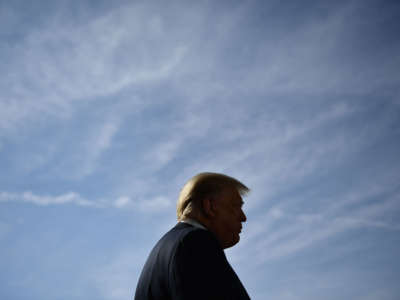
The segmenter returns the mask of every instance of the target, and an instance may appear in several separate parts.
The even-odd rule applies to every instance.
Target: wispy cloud
[[[38,206],[61,205],[71,204],[81,206],[95,208],[109,208],[124,209],[151,214],[152,213],[156,213],[170,209],[173,205],[173,201],[169,198],[163,195],[155,196],[151,198],[141,199],[135,199],[128,196],[123,196],[107,199],[102,198],[102,199],[89,200],[74,192],[70,192],[54,196],[52,195],[41,195],[35,194],[30,191],[28,191],[21,193],[11,193],[2,191],[4,192],[0,192],[0,202],[15,202],[30,203]]]
[[[180,62],[185,53],[185,45],[170,43],[162,43],[163,54],[161,55],[157,46],[161,46],[159,38],[164,36],[162,20],[157,14],[148,20],[144,18],[149,7],[139,5],[123,6],[89,22],[73,23],[62,17],[52,19],[47,26],[38,28],[27,35],[14,47],[4,47],[8,56],[7,70],[0,83],[3,90],[0,103],[1,118],[0,125],[1,130],[10,130],[46,115],[61,118],[68,116],[75,108],[77,101],[91,101],[97,97],[113,94],[128,86],[144,84],[166,78]]]
[[[172,206],[172,201],[168,197],[159,195],[161,196],[156,196],[152,198],[144,199],[139,199],[137,200],[127,196],[123,196],[119,197],[113,202],[113,206],[117,208],[125,208],[146,213],[153,213],[161,211],[165,211],[166,209],[170,209]]]
[[[36,195],[29,191],[21,193],[17,193],[1,192],[0,195],[0,202],[8,202],[12,201],[21,202],[26,202],[42,206],[54,205],[69,204],[69,203],[78,205],[83,206],[96,206],[96,203],[93,202],[82,197],[78,194],[73,192],[70,192],[56,196],[44,195]]]
[[[311,18],[296,25],[296,30],[287,31],[280,35],[280,28],[275,28],[273,44],[268,40],[261,42],[258,60],[263,59],[264,63],[254,67],[248,76],[244,76],[243,88],[260,90],[273,94],[314,94],[340,94],[367,95],[389,83],[394,86],[398,80],[395,74],[400,62],[398,51],[398,44],[392,44],[391,55],[387,56],[384,52],[388,51],[376,37],[366,40],[360,34],[361,32],[377,30],[384,21],[391,22],[394,15],[387,15],[383,16],[372,12],[370,7],[363,5],[358,1],[354,1],[335,7],[331,7],[331,13],[323,19],[319,18]],[[361,12],[360,15],[368,15],[368,21],[360,19],[356,12]],[[386,39],[386,34],[382,32],[381,40]],[[369,50],[364,49],[367,42]],[[358,55],[354,56],[355,51]]]
[[[90,174],[94,171],[101,156],[112,144],[112,140],[114,136],[118,131],[119,125],[117,122],[108,121],[93,130],[87,140],[84,141],[83,149],[84,149],[83,153],[79,153],[79,157],[82,157],[74,162],[79,162],[78,175],[79,177],[86,176]]]
[[[339,200],[343,205],[338,211],[335,201],[327,201],[326,207],[315,213],[293,213],[292,210],[300,210],[297,205],[290,205],[290,203],[275,206],[264,214],[260,214],[255,220],[250,220],[248,226],[248,232],[244,232],[246,238],[241,247],[246,247],[248,243],[252,243],[252,256],[256,258],[257,263],[263,263],[294,255],[308,248],[312,248],[316,244],[338,235],[344,234],[353,230],[372,227],[377,229],[393,231],[400,231],[400,226],[396,223],[384,219],[389,214],[395,214],[400,208],[398,204],[400,199],[398,192],[389,197],[384,197],[387,189],[382,187],[379,192],[367,190],[358,194],[355,201],[354,194],[336,196],[345,199]],[[371,199],[372,194],[376,198],[383,198],[379,201],[372,203],[368,203]],[[234,259],[241,259],[235,251],[233,253]],[[358,206],[354,207],[354,201],[358,202]]]
[[[51,281],[29,280],[38,272],[53,274],[60,260],[68,266],[85,252],[89,258],[95,253],[104,258],[92,264],[83,260],[75,285],[91,285],[99,299],[124,299],[132,296],[136,277],[152,243],[174,223],[174,204],[181,186],[195,173],[203,171],[224,172],[241,180],[253,190],[245,199],[244,209],[248,216],[240,244],[227,252],[238,268],[249,273],[249,281],[262,281],[269,276],[271,287],[278,281],[264,266],[275,266],[284,273],[291,268],[286,261],[298,257],[299,264],[308,262],[310,253],[338,239],[345,241],[326,250],[324,264],[333,256],[339,261],[350,251],[367,251],[358,236],[375,239],[371,231],[388,235],[398,233],[399,105],[398,95],[400,56],[400,44],[395,37],[398,21],[397,5],[372,0],[343,3],[282,3],[274,1],[250,1],[227,4],[219,1],[192,2],[176,1],[151,3],[123,1],[52,5],[50,10],[37,1],[23,9],[15,2],[0,4],[0,34],[5,37],[1,50],[2,76],[0,80],[0,183],[0,234],[11,240],[9,253],[2,249],[6,257],[19,247],[18,260],[28,250],[46,245],[63,245],[63,252],[48,248],[48,253],[58,253],[49,261],[43,253],[25,263],[30,277],[26,288],[1,291],[31,291],[39,285],[46,296],[57,294],[57,289],[50,290]],[[313,299],[301,288],[322,274],[317,272],[307,277],[299,271],[294,276],[290,270],[273,299]],[[66,222],[60,218],[58,226],[44,226],[54,221],[49,217],[33,229],[21,224],[12,229],[21,234],[7,234],[13,214],[38,217],[47,216],[49,206],[65,212]],[[253,297],[267,298],[272,296],[264,283],[253,285]],[[15,283],[24,270],[5,260],[6,270],[15,270]],[[320,290],[334,286],[338,281],[325,279],[318,280]],[[122,244],[135,238],[134,248],[121,251]],[[70,216],[68,206],[79,206],[79,215]],[[76,288],[77,298],[87,299],[83,289]],[[122,236],[122,228],[140,228]],[[143,234],[147,238],[139,245],[136,238]],[[105,225],[103,217],[116,218]],[[345,272],[332,275],[333,279],[349,273]],[[388,294],[376,292],[371,299]],[[355,271],[347,279],[359,278]],[[69,231],[72,225],[83,232]],[[357,237],[347,238],[356,231]]]

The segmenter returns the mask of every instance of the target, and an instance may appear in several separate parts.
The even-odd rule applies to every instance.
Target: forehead
[[[237,190],[238,189],[227,188],[222,194],[222,198],[223,198],[225,202],[230,203],[236,205],[242,205],[244,202],[240,194]]]

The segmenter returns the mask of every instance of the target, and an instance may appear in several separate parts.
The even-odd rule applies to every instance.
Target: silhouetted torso
[[[250,299],[244,287],[226,259],[224,252],[213,233],[207,230],[200,229],[186,223],[179,223],[164,235],[152,250],[146,262],[139,279],[135,295],[135,300],[157,300],[161,299],[182,300],[206,300],[219,299],[241,300]]]

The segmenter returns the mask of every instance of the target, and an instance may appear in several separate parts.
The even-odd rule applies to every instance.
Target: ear
[[[204,212],[207,217],[215,217],[216,213],[214,200],[213,197],[209,196],[207,197],[205,197],[202,201],[203,208]]]

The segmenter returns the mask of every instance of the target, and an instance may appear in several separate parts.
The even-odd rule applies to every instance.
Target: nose
[[[247,218],[244,212],[243,211],[242,209],[241,211],[240,218],[241,222],[246,222]]]

